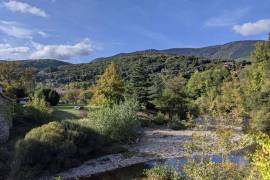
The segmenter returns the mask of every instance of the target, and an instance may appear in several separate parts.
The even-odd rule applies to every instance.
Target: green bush
[[[45,98],[45,101],[49,103],[50,103],[50,105],[54,106],[58,104],[60,99],[60,95],[57,93],[58,92],[52,89],[41,89],[41,90],[37,92],[37,96],[40,98]]]
[[[249,167],[243,166],[238,165],[229,161],[227,161],[220,163],[216,163],[209,161],[198,162],[194,160],[192,160],[187,162],[184,166],[183,170],[187,178],[186,179],[196,179],[211,180],[215,179],[226,180],[224,179],[233,180],[237,180],[248,179],[249,174],[250,170]]]
[[[44,99],[39,97],[36,94],[31,100],[25,107],[23,111],[23,118],[27,120],[34,121],[46,121],[50,118],[52,111],[52,110],[49,106],[45,101]]]
[[[258,171],[262,178],[263,179],[270,179],[270,136],[266,134],[262,133],[260,133],[255,136],[255,139],[257,146],[256,150],[252,156],[252,163],[255,168],[256,171]]]
[[[164,114],[160,112],[159,111],[153,121],[154,124],[161,125],[168,123],[167,122],[166,118]]]
[[[12,176],[18,179],[31,179],[39,175],[44,174],[55,173],[59,171],[79,164],[88,158],[96,157],[105,153],[105,148],[111,146],[111,140],[99,135],[92,130],[70,121],[65,121],[63,122],[52,122],[37,128],[32,129],[29,133],[27,133],[24,139],[20,140],[16,143],[16,148],[14,165],[12,168]]]
[[[129,142],[133,141],[136,136],[136,128],[138,127],[139,123],[137,116],[138,103],[136,101],[132,100],[128,100],[118,105],[116,104],[111,107],[105,107],[97,110],[92,113],[88,119],[86,123],[93,129],[100,133],[101,134],[106,136],[116,141],[121,142]]]
[[[147,180],[178,180],[182,179],[178,172],[174,169],[166,166],[158,166],[151,169],[146,170],[144,173],[146,177]]]
[[[180,118],[176,115],[174,115],[171,120],[168,124],[169,128],[173,129],[174,130],[181,130],[186,129],[185,122],[184,120],[180,120]]]

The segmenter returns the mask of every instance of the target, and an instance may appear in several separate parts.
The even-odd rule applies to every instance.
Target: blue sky
[[[234,0],[22,0],[14,1],[2,0],[0,3],[0,59],[51,58],[55,58],[68,61],[75,63],[88,62],[95,58],[108,56],[123,52],[129,52],[147,49],[162,49],[180,47],[199,47],[218,44],[222,44],[231,41],[253,39],[266,39],[269,31],[270,33],[270,0]]]

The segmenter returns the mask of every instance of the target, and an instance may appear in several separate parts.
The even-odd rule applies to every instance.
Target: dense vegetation
[[[191,157],[196,153],[198,157],[189,159],[183,169],[185,174],[179,174],[176,170],[160,166],[145,172],[148,179],[179,179],[183,178],[198,179],[213,179],[217,177],[221,179],[245,179],[250,178],[269,179],[270,166],[269,151],[269,137],[270,123],[269,119],[270,87],[270,45],[269,41],[258,43],[252,57],[251,63],[234,61],[209,60],[202,58],[180,56],[156,53],[136,54],[115,57],[111,59],[97,61],[87,64],[60,66],[49,69],[29,69],[16,62],[6,63],[0,63],[0,77],[1,83],[5,90],[4,94],[15,99],[28,97],[28,102],[24,105],[16,104],[12,115],[13,123],[11,140],[0,148],[1,158],[0,170],[4,178],[29,179],[44,175],[55,173],[79,164],[90,158],[97,157],[112,152],[119,152],[119,148],[109,148],[123,144],[132,143],[137,138],[139,125],[162,124],[174,129],[196,128],[200,130],[211,130],[216,142],[212,143],[210,135],[193,134],[192,139],[185,147],[185,153]],[[61,98],[61,103],[70,103],[82,106],[76,106],[82,114],[78,119],[59,119],[54,116],[57,104]],[[229,160],[230,154],[248,148],[252,163],[245,167],[240,167]],[[213,163],[209,154],[215,154],[222,157],[221,163]],[[246,134],[238,138],[239,128]],[[9,164],[8,168],[4,167],[2,162]],[[37,85],[34,80],[40,81]],[[21,72],[21,76],[16,72]]]
[[[125,80],[129,80],[131,78],[130,76],[133,70],[133,66],[139,61],[141,61],[144,63],[146,72],[149,74],[149,78],[158,73],[165,73],[173,75],[177,74],[180,70],[184,74],[189,75],[193,72],[197,70],[202,70],[207,69],[211,66],[213,66],[214,62],[218,63],[218,60],[209,60],[204,58],[188,57],[155,53],[149,53],[145,54],[135,54],[109,59],[91,62],[87,64],[77,64],[65,66],[61,66],[54,72],[50,72],[48,73],[44,71],[39,72],[37,76],[37,82],[44,82],[56,84],[64,84],[70,82],[86,82],[89,84],[94,84],[99,77],[105,70],[108,64],[112,62],[116,63],[119,69],[121,79]]]

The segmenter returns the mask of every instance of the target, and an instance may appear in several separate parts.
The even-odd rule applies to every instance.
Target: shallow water
[[[82,180],[123,180],[140,179],[143,177],[143,173],[145,169],[148,169],[154,167],[158,165],[165,165],[179,170],[180,173],[183,168],[183,167],[187,161],[187,158],[178,158],[174,159],[165,159],[153,160],[145,163],[137,164],[132,166],[121,168],[111,171],[94,175],[90,177],[84,177],[79,179]],[[229,158],[231,162],[235,163],[239,165],[246,165],[249,163],[247,159],[243,156],[239,155],[231,155]],[[211,158],[213,162],[218,163],[222,162],[222,158],[221,156],[213,155]]]

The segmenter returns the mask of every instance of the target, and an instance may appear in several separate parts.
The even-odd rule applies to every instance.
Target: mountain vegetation
[[[268,180],[270,169],[269,149],[270,133],[269,109],[270,99],[270,41],[257,42],[251,61],[226,60],[189,56],[183,56],[153,52],[128,54],[92,62],[87,64],[60,64],[54,69],[49,70],[38,65],[34,68],[27,67],[19,62],[8,62],[0,63],[0,79],[5,95],[20,101],[22,97],[29,100],[24,104],[14,103],[12,107],[11,122],[11,139],[0,147],[0,165],[1,179],[33,179],[59,172],[78,165],[91,158],[99,157],[109,153],[116,153],[127,151],[122,144],[137,143],[141,127],[148,126],[162,125],[175,130],[195,129],[194,134],[184,147],[184,151],[188,158],[183,168],[184,173],[167,167],[159,166],[144,173],[145,179],[222,179],[259,179]],[[80,118],[62,119],[53,116],[59,108],[52,107],[59,103],[63,106],[73,104],[80,114]],[[230,156],[242,152],[249,154],[249,165],[242,166],[230,160]],[[210,155],[217,155],[221,159],[219,163],[214,163]],[[239,58],[227,51],[225,56]],[[247,46],[244,51],[249,52]],[[198,135],[197,132],[206,132]]]

